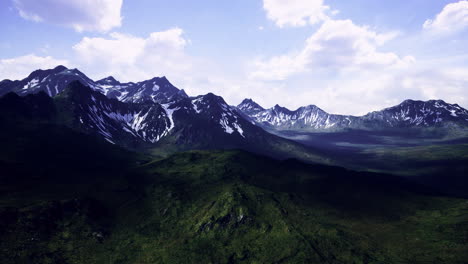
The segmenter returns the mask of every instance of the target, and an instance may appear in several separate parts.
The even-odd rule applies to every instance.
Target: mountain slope
[[[164,108],[160,105],[155,103],[149,102],[137,104],[133,103],[124,103],[114,99],[110,99],[98,92],[94,91],[78,82],[71,82],[64,91],[54,98],[54,100],[59,109],[59,112],[65,114],[65,118],[70,118],[70,120],[63,120],[70,126],[91,134],[95,132],[111,143],[135,148],[144,143],[148,144],[157,142],[161,138],[169,134],[174,125],[172,118]]]

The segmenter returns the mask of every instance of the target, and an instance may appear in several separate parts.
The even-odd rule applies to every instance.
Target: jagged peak
[[[288,109],[288,108],[280,106],[279,104],[276,104],[272,109],[276,111],[285,111],[290,112],[292,111]]]
[[[148,82],[155,81],[162,81],[170,83],[168,79],[164,76],[160,77],[154,77],[143,82],[147,82],[150,81]]]
[[[97,81],[97,83],[120,83],[120,82],[116,80],[113,76],[110,76],[106,77]]]
[[[150,79],[140,82],[138,83],[156,83],[161,86],[167,86],[167,85],[172,89],[176,88],[174,89],[181,90],[176,87],[164,76],[160,77],[154,77]]]
[[[306,105],[308,106],[303,106],[298,108],[296,111],[303,110],[313,110],[318,109],[324,111],[315,105]]]
[[[251,98],[247,98],[245,99],[240,103],[243,104],[252,104],[257,102],[254,102]]]
[[[215,95],[215,94],[210,92],[204,95],[201,95],[194,98],[197,99],[198,99],[208,103],[216,103],[224,105],[228,105],[227,104],[221,96]]]
[[[89,78],[86,75],[77,68],[69,68],[59,72],[60,74],[71,75],[76,75],[80,76],[84,78]]]
[[[104,80],[117,81],[113,76],[109,76],[103,79]]]
[[[254,106],[252,107],[257,108],[263,110],[265,109],[257,103],[251,99],[249,98],[247,98],[245,99],[236,107],[240,108],[244,108],[250,106]]]
[[[207,99],[223,99],[219,96],[218,96],[211,92],[208,93],[202,96],[203,97]]]

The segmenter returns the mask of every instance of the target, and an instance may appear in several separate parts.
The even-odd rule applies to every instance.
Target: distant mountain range
[[[398,105],[378,111],[369,113],[363,116],[340,115],[330,114],[314,105],[305,106],[293,111],[281,106],[277,105],[269,109],[265,109],[251,99],[246,99],[236,107],[254,121],[258,125],[267,129],[302,131],[337,131],[347,129],[363,129],[367,130],[395,128],[430,127],[468,127],[468,111],[456,104],[449,104],[441,100],[420,101],[406,100]]]
[[[0,102],[4,118],[13,110],[22,112],[21,108],[30,109],[29,116],[35,116],[34,112],[54,111],[54,121],[88,134],[98,135],[110,143],[121,145],[132,149],[153,148],[180,150],[199,148],[240,148],[252,151],[287,156],[291,153],[302,157],[313,154],[301,145],[266,132],[274,130],[311,131],[337,131],[347,129],[376,129],[422,127],[435,127],[468,128],[468,111],[455,104],[449,104],[440,100],[427,102],[407,100],[399,105],[359,117],[329,114],[314,105],[303,107],[293,111],[277,105],[269,109],[265,109],[249,98],[236,107],[228,105],[223,98],[210,93],[205,95],[191,97],[173,85],[163,76],[140,82],[121,83],[111,76],[98,81],[94,81],[78,70],[59,66],[53,69],[33,71],[26,79],[16,81],[6,80],[0,82]]]

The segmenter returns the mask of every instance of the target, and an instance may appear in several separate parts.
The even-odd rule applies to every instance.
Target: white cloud
[[[456,79],[447,72],[437,70],[420,68],[409,71],[388,72],[382,71],[374,71],[341,77],[335,80],[328,80],[322,89],[306,90],[298,96],[298,99],[305,98],[320,98],[319,101],[312,102],[333,113],[361,115],[398,104],[407,99],[423,100],[438,99],[443,99],[450,103],[458,103],[464,105],[468,105],[468,98],[463,96],[465,88],[468,82],[459,76]],[[305,103],[303,99],[301,102]]]
[[[381,34],[373,31],[368,28],[355,25],[351,20],[327,20],[321,26],[312,36],[308,38],[303,49],[297,52],[293,52],[289,54],[278,56],[265,60],[258,59],[253,62],[254,68],[250,77],[254,79],[271,80],[283,80],[295,74],[311,71],[329,70],[336,71],[362,70],[379,67],[394,68],[408,67],[414,60],[412,56],[401,57],[394,53],[390,52],[379,52],[378,48],[398,35],[394,32]]]
[[[436,67],[436,65],[432,65],[432,68],[424,69],[412,74],[407,77],[410,81],[406,86],[402,81],[402,87],[406,87],[408,89],[414,89],[419,90],[422,99],[443,99],[451,103],[457,103],[468,107],[468,101],[467,91],[468,83],[468,68],[462,67],[456,67],[445,65],[442,67]]]
[[[39,69],[47,69],[56,67],[58,65],[67,65],[69,64],[67,60],[62,60],[53,58],[49,56],[43,57],[37,56],[33,54],[12,58],[4,59],[0,59],[0,80],[7,79],[15,80],[18,79],[22,79],[29,75],[33,71]]]
[[[37,22],[43,22],[61,25],[71,27],[79,32],[86,31],[99,31],[104,32],[116,27],[120,27],[122,18],[121,15],[122,0],[35,0],[14,0],[15,7],[18,9],[19,13],[23,18]]]
[[[433,99],[441,99],[468,107],[468,97],[464,95],[468,86],[468,68],[455,68],[449,62],[443,63],[431,60],[418,61],[412,56],[403,56],[388,50],[384,45],[399,36],[401,32],[379,32],[369,27],[356,25],[350,20],[336,20],[326,18],[316,31],[306,41],[303,48],[288,53],[267,58],[261,57],[253,60],[249,65],[248,97],[256,99],[266,107],[270,107],[277,103],[293,109],[304,105],[315,104],[331,113],[360,115],[397,104],[406,99],[428,100]],[[304,25],[311,22],[304,19],[298,25]],[[440,17],[433,25],[441,25]],[[287,25],[284,21],[280,26]]]
[[[254,69],[250,76],[251,79],[266,80],[274,81],[277,80],[283,80],[287,79],[291,75],[304,72],[307,63],[304,57],[300,54],[289,56],[290,55],[276,56],[266,61],[258,59],[253,62]]]
[[[92,38],[85,37],[80,42],[73,46],[75,52],[80,66],[85,72],[98,73],[99,77],[105,77],[102,75],[113,75],[124,81],[134,81],[161,75],[180,76],[191,68],[191,59],[185,52],[185,48],[190,42],[183,37],[183,30],[179,28],[174,28],[166,31],[151,33],[147,38],[143,38],[119,33],[111,33],[108,37],[104,38],[100,37]]]
[[[111,33],[105,37],[85,37],[72,47],[73,52],[69,55],[71,63],[64,60],[57,60],[50,57],[38,57],[34,55],[29,55],[17,58],[1,60],[0,69],[0,77],[14,79],[23,79],[34,70],[53,68],[60,64],[76,67],[91,78],[95,80],[112,75],[121,82],[134,81],[140,81],[159,76],[167,76],[171,82],[191,95],[205,94],[211,92],[224,96],[229,103],[242,98],[241,88],[247,87],[245,81],[239,81],[239,75],[233,74],[225,69],[225,63],[219,64],[209,59],[191,56],[187,54],[186,47],[190,44],[190,40],[185,37],[182,28],[173,28],[165,31],[151,33],[146,38],[118,33]]]
[[[468,1],[460,1],[460,2],[448,4],[443,9],[434,19],[430,19],[426,20],[423,26],[424,29],[436,33],[451,33],[465,29],[468,25]]]
[[[324,0],[297,0],[293,1],[263,0],[264,5],[268,18],[272,20],[280,27],[293,27],[320,24],[318,30],[309,37],[301,49],[270,57],[259,57],[248,63],[246,97],[252,97],[264,106],[270,107],[278,103],[293,109],[304,105],[315,104],[331,113],[360,115],[372,111],[395,105],[406,99],[416,99],[420,100],[441,99],[468,107],[468,96],[465,96],[468,85],[468,68],[462,66],[456,69],[453,62],[445,57],[432,58],[416,61],[414,57],[401,55],[388,49],[388,42],[399,36],[400,32],[380,32],[367,26],[356,25],[350,20],[336,20],[330,17],[339,13],[324,4]],[[424,25],[426,31],[438,33],[448,33],[462,30],[468,26],[468,0],[446,5],[443,11],[432,20],[428,20]],[[418,43],[414,43],[413,47],[418,47]]]
[[[281,0],[263,0],[263,8],[266,10],[268,18],[274,21],[278,27],[283,27],[290,26],[294,27],[305,26],[309,24],[314,24],[327,19],[328,17],[326,13],[329,9],[329,7],[325,5],[323,0],[287,0],[289,1]],[[337,14],[337,11],[332,11],[332,14]]]
[[[444,65],[443,70],[425,61],[419,61],[409,69],[392,70],[382,69],[352,72],[328,76],[322,79],[320,74],[304,74],[291,77],[284,81],[276,82],[264,82],[256,80],[251,80],[245,84],[240,92],[244,97],[252,98],[266,108],[279,104],[294,110],[301,106],[314,104],[330,113],[351,115],[363,115],[371,111],[375,111],[398,104],[407,99],[424,100],[441,99],[451,103],[457,103],[468,109],[468,98],[467,94],[468,80],[468,68],[456,68]],[[239,102],[237,97],[233,97]]]

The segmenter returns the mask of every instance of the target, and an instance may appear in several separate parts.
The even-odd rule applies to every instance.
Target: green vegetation
[[[406,177],[417,181],[421,184],[437,189],[441,192],[467,198],[468,180],[468,138],[466,133],[455,135],[444,130],[410,129],[402,131],[352,131],[332,133],[302,133],[283,135],[307,145],[313,146],[325,156],[333,158],[333,164],[355,170],[385,173]]]
[[[422,184],[436,188],[442,192],[463,197],[467,197],[468,180],[466,176],[468,172],[468,144],[453,144],[451,145],[434,145],[422,146],[400,147],[382,147],[365,149],[360,152],[354,162],[355,168],[366,169],[370,171],[393,174],[407,177],[417,181]],[[351,160],[348,164],[353,163]]]
[[[363,152],[368,153],[375,155],[377,159],[378,158],[388,158],[392,160],[405,158],[410,162],[417,162],[422,160],[429,161],[452,160],[468,160],[468,144],[460,144],[458,145],[437,145],[425,146],[407,147],[391,148],[393,149],[383,148],[369,149]]]
[[[468,258],[468,201],[461,199],[436,197],[402,180],[384,175],[348,171],[342,168],[304,164],[294,160],[279,161],[241,151],[196,151],[181,153],[156,161],[123,150],[95,139],[66,130],[40,126],[13,131],[18,137],[7,137],[8,131],[2,133],[2,151],[0,213],[0,258],[3,263],[465,263]]]

